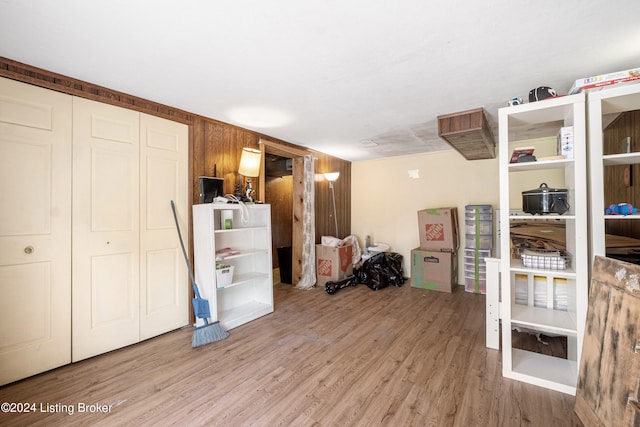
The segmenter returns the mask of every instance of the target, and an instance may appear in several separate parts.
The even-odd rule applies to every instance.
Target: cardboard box
[[[337,280],[345,276],[353,273],[352,245],[347,245],[339,247],[335,247],[317,244],[316,249],[317,285],[322,287],[328,281]]]
[[[454,252],[448,252],[428,251],[418,248],[411,250],[411,286],[413,287],[443,292],[452,293],[457,285],[457,268],[458,264],[457,259],[457,254]]]
[[[628,82],[640,79],[640,68],[636,68],[607,74],[578,79],[577,79],[572,86],[569,92],[569,95],[579,93],[588,89],[600,88],[604,86],[620,83]]]
[[[454,252],[459,248],[458,229],[458,221],[457,208],[452,207],[448,208],[425,209],[418,212],[418,220],[420,245],[420,249],[429,250]]]

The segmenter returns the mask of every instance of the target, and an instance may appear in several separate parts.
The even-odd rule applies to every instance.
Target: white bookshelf
[[[225,329],[231,329],[273,312],[274,311],[273,294],[270,205],[264,204],[255,205],[221,204],[210,203],[193,205],[194,261],[194,274],[202,296],[209,301],[214,322],[218,320]],[[216,263],[233,266],[233,279],[227,284],[219,283],[216,276]],[[232,228],[226,230],[221,219],[224,211],[231,217]],[[231,250],[222,256],[219,251],[224,248]]]
[[[578,369],[586,319],[589,261],[587,231],[587,159],[585,94],[579,94],[499,109],[500,218],[500,251],[503,376],[569,394],[575,394]],[[565,270],[550,270],[525,267],[520,259],[512,259],[510,228],[513,223],[524,220],[531,221],[560,222],[564,224],[566,248],[571,263]],[[549,187],[567,188],[570,210],[561,215],[511,215],[510,212],[522,210],[521,200],[516,203],[511,194],[523,190],[514,183],[523,181],[521,174],[532,174],[532,181],[548,173],[554,180],[561,176],[562,182],[548,182]],[[525,163],[510,163],[512,150],[535,139],[536,144],[556,144],[555,137],[562,126],[574,126],[574,157],[570,159],[551,159]],[[532,332],[567,336],[567,358],[549,356],[512,347],[512,328],[524,328]],[[554,298],[560,285],[567,292],[566,305],[561,308],[555,307]],[[516,302],[516,286],[519,290],[526,289],[526,300]],[[537,290],[542,290],[544,304],[537,301]],[[555,147],[547,146],[546,151],[552,151]]]
[[[603,155],[603,131],[606,123],[610,122],[611,118],[621,113],[640,109],[640,84],[634,84],[616,87],[612,87],[588,93],[588,132],[590,151],[590,214],[591,256],[592,262],[596,255],[606,256],[605,233],[605,221],[612,220],[640,221],[640,214],[626,216],[605,214],[604,178],[604,167],[615,165],[630,165],[640,163],[640,152],[635,152]],[[622,200],[618,202],[626,202]]]

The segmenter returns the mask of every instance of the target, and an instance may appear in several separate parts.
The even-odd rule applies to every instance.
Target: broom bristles
[[[209,323],[203,326],[195,327],[192,342],[192,348],[194,348],[225,339],[229,336],[228,332],[220,325],[219,321]]]

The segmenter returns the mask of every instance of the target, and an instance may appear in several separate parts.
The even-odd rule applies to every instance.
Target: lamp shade
[[[329,173],[324,173],[324,176],[327,181],[333,182],[337,180],[339,176],[340,173],[338,172],[331,172]]]
[[[261,163],[261,151],[254,149],[245,147],[242,151],[238,173],[247,177],[258,177],[259,175]]]

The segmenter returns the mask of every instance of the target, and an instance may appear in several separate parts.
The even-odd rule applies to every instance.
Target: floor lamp
[[[336,210],[336,205],[334,187],[334,182],[339,178],[339,172],[332,172],[330,173],[325,173],[324,176],[327,181],[329,181],[329,185],[332,193],[333,206],[335,226],[336,238],[339,238],[338,227],[337,215]]]

